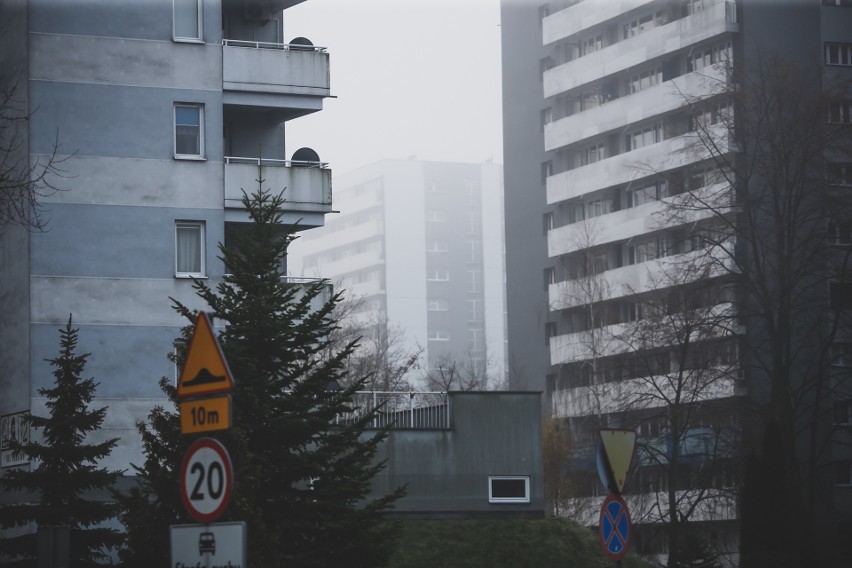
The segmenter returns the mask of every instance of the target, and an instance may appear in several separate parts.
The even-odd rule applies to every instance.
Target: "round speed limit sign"
[[[227,507],[233,487],[233,470],[230,458],[225,447],[213,438],[201,438],[190,445],[183,457],[180,473],[180,486],[182,499],[187,512],[196,520],[206,523],[216,520]]]

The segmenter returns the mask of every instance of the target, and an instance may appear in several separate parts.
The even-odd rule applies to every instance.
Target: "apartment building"
[[[743,360],[744,347],[765,340],[737,314],[739,297],[730,261],[711,249],[725,244],[720,219],[736,216],[734,207],[694,208],[688,214],[670,215],[688,195],[732,201],[729,176],[719,162],[735,162],[739,147],[728,128],[737,124],[726,86],[733,71],[753,70],[762,52],[772,51],[831,75],[849,73],[852,11],[844,0],[769,2],[742,0],[573,0],[536,3],[504,0],[502,7],[507,296],[509,383],[512,388],[544,389],[544,412],[572,430],[575,454],[566,469],[578,494],[568,513],[595,525],[603,491],[595,471],[594,446],[599,427],[635,427],[646,453],[638,453],[629,499],[638,527],[634,548],[644,554],[665,554],[669,547],[648,504],[667,504],[667,464],[641,457],[661,450],[671,456],[672,404],[667,392],[651,393],[659,377],[688,376],[706,387],[693,390],[683,409],[694,420],[681,429],[679,449],[684,480],[678,487],[706,491],[693,517],[732,562],[736,560],[742,462],[737,423],[745,405],[760,401],[760,379]],[[838,439],[819,483],[823,494],[825,546],[838,550],[838,536],[850,521],[848,451]],[[704,309],[705,322],[718,330],[702,332],[691,354],[675,338],[686,321],[674,317],[673,298],[682,306]],[[669,315],[668,337],[651,336],[647,321]],[[846,398],[834,402],[842,430],[848,422]],[[829,163],[834,183],[845,184],[841,164]],[[843,123],[848,102],[840,102],[830,121]],[[712,153],[694,142],[704,136],[714,141]],[[813,89],[820,90],[820,72],[814,73]]]
[[[172,311],[170,297],[200,309],[192,287],[192,277],[214,283],[226,273],[217,248],[250,220],[241,202],[242,191],[256,191],[258,177],[265,179],[264,187],[276,191],[286,187],[284,221],[304,230],[322,225],[331,207],[331,170],[315,153],[287,135],[288,121],[319,111],[330,92],[329,53],[286,26],[286,10],[301,0],[171,0],[91,2],[58,2],[47,0],[4,1],[0,49],[17,85],[14,95],[30,117],[17,131],[19,156],[36,168],[53,154],[62,164],[49,181],[60,190],[40,200],[48,225],[42,232],[9,225],[0,238],[0,356],[4,371],[0,383],[0,415],[7,417],[26,412],[46,414],[40,388],[53,384],[47,358],[58,356],[58,330],[72,316],[79,333],[79,353],[91,353],[85,374],[98,380],[97,403],[110,407],[100,436],[121,439],[105,466],[124,469],[141,460],[141,442],[134,424],[164,399],[158,379],[175,376],[175,367],[167,358],[184,320]]]
[[[449,163],[412,160],[383,160],[335,177],[335,206],[340,213],[329,218],[324,227],[307,233],[294,245],[292,257],[301,257],[302,275],[327,277],[358,305],[352,319],[371,325],[387,323],[401,334],[394,334],[404,353],[422,352],[420,363],[406,378],[416,387],[422,388],[424,374],[450,370],[454,363],[458,378],[488,377],[488,388],[498,388],[504,378],[504,294],[502,200],[502,168],[496,164]],[[448,387],[456,390],[462,386],[457,380]]]

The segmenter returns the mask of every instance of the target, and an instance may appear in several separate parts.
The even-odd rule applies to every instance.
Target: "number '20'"
[[[197,462],[193,463],[190,469],[191,474],[199,474],[190,494],[190,500],[204,500],[205,498],[203,491],[206,478],[206,485],[207,493],[212,499],[217,500],[221,497],[224,489],[224,471],[221,463],[213,460],[206,472],[204,464]]]

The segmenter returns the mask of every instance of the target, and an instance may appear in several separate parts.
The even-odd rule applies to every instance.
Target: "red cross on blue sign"
[[[631,521],[627,504],[619,497],[610,494],[604,501],[601,509],[599,521],[599,535],[606,555],[613,560],[620,560],[627,553],[631,531]]]

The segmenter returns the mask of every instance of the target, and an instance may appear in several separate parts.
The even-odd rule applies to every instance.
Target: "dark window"
[[[525,502],[529,502],[529,478],[525,476],[511,477],[489,477],[489,502],[513,502],[518,503]]]

